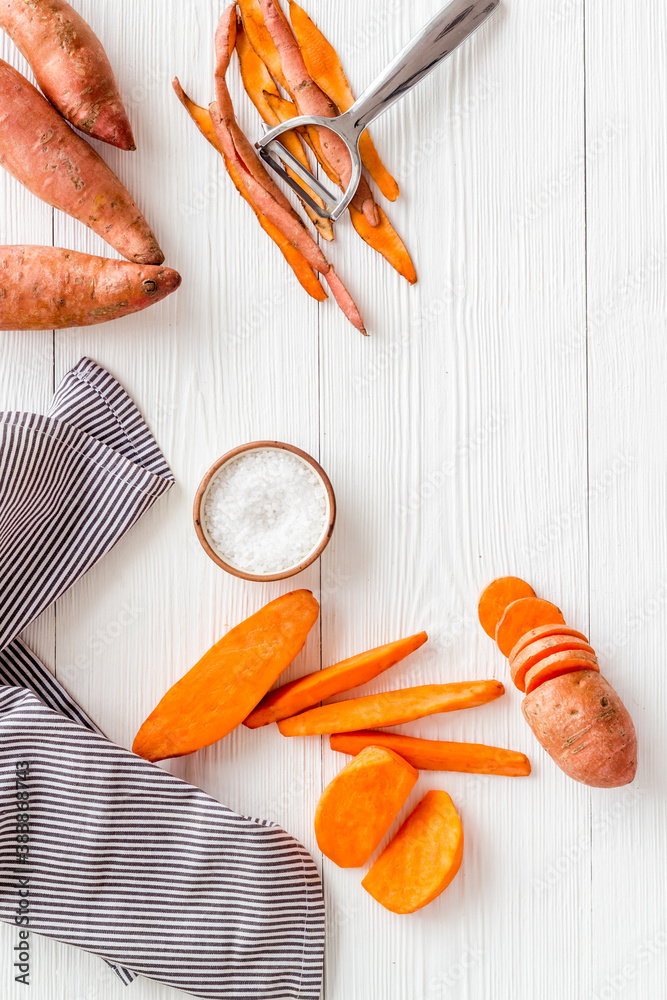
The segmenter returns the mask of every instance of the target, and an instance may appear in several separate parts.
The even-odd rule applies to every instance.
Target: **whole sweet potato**
[[[65,0],[0,0],[0,25],[8,34],[29,63],[39,86],[47,98],[72,125],[96,138],[125,150],[133,150],[135,146],[132,132],[110,63],[101,42],[84,19]]]
[[[164,257],[156,239],[131,196],[113,172],[85,140],[74,132],[46,99],[14,68],[0,59],[0,164],[38,197],[88,226],[127,259],[140,264],[162,264]]]
[[[59,248],[36,246],[0,246],[0,330],[40,330],[93,325],[134,313],[166,297],[180,285],[180,275],[174,270],[155,265],[144,266],[128,262],[103,258]]]
[[[523,700],[522,709],[525,718],[540,743],[563,771],[575,780],[594,787],[615,787],[627,784],[634,779],[637,766],[637,747],[635,730],[629,714],[618,695],[602,675],[592,670],[579,670],[545,681]]]

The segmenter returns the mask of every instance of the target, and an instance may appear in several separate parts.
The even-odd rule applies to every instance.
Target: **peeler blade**
[[[334,194],[314,176],[312,172],[305,168],[278,139],[273,139],[265,145],[257,144],[260,157],[269,166],[322,218],[330,218],[338,200]],[[324,203],[324,207],[314,200],[310,192],[303,187],[296,178],[287,171],[283,163],[288,164],[291,170],[307,185],[310,190],[318,195]]]

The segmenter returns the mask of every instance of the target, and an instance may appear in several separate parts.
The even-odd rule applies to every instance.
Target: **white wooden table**
[[[177,486],[100,565],[28,631],[27,639],[112,740],[126,746],[164,691],[231,625],[293,585],[311,588],[321,601],[321,621],[289,678],[423,627],[431,637],[424,648],[370,689],[495,675],[508,683],[507,696],[491,706],[403,727],[415,735],[487,742],[526,751],[534,764],[529,780],[423,773],[405,811],[430,787],[448,789],[463,816],[466,842],[462,871],[444,895],[422,912],[402,918],[383,911],[361,888],[359,871],[340,871],[318,854],[311,821],[320,791],[344,763],[324,739],[284,740],[275,729],[238,732],[216,746],[168,766],[241,812],[273,818],[309,846],[323,874],[328,911],[326,1000],[545,1000],[662,998],[667,967],[665,762],[667,553],[665,460],[666,384],[667,162],[667,11],[660,1],[588,0],[506,0],[498,16],[375,128],[377,144],[401,183],[402,197],[388,212],[412,252],[420,281],[411,289],[341,221],[331,254],[362,308],[372,337],[359,337],[330,301],[319,307],[291,282],[285,264],[234,191],[217,157],[196,132],[170,89],[174,74],[201,104],[212,99],[212,37],[221,6],[208,0],[75,0],[107,46],[136,131],[137,153],[101,150],[138,199],[184,284],[177,294],[143,314],[90,330],[0,335],[1,408],[45,410],[58,379],[84,354],[103,363],[121,380],[141,407],[176,475]],[[603,670],[633,713],[641,747],[635,785],[616,792],[577,786],[554,767],[525,726],[505,662],[476,622],[480,587],[505,572],[524,576],[586,633],[603,656]],[[321,563],[285,584],[261,586],[232,579],[208,561],[194,534],[190,505],[199,479],[216,456],[236,444],[262,437],[290,441],[319,458],[333,480],[339,504],[338,526]],[[438,6],[437,0],[303,1],[340,50],[354,88],[361,89]],[[35,937],[30,995],[41,1000],[165,999],[177,994],[143,979],[124,989],[98,959]],[[48,209],[2,173],[1,243],[52,243],[109,255],[105,244],[69,219]],[[11,970],[14,930],[1,927],[0,995],[9,1000],[27,995]],[[239,117],[249,132],[259,127],[253,110],[239,102]],[[3,37],[0,54],[26,72],[25,63]]]

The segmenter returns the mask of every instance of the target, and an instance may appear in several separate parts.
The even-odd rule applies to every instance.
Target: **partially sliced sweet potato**
[[[528,632],[520,638],[510,652],[509,659],[511,660],[515,657],[527,646],[538,639],[549,637],[555,635],[568,635],[588,642],[588,638],[582,633],[569,626],[557,623],[555,624],[543,625]]]
[[[515,656],[510,656],[510,667],[512,679],[515,685],[519,690],[524,691],[526,675],[539,661],[555,653],[570,650],[583,650],[594,654],[594,650],[585,639],[562,633],[537,639],[525,647]]]
[[[418,771],[392,750],[376,746],[368,746],[331,781],[322,794],[315,815],[315,830],[317,842],[322,853],[341,868],[362,867],[377,847],[406,801],[418,778]]]
[[[389,911],[400,914],[413,912],[427,905],[443,892],[459,871],[463,854],[463,831],[460,819],[449,795],[445,791],[431,790],[425,796],[372,866],[361,883],[367,892]]]
[[[635,731],[630,715],[616,692],[602,675],[592,670],[581,670],[562,675],[544,683],[522,701],[522,710],[525,718],[539,742],[563,771],[573,779],[594,787],[619,787],[634,780],[637,767],[637,744]]]
[[[587,669],[599,672],[598,660],[593,651],[589,652],[583,650],[571,651],[567,650],[555,653],[539,661],[527,672],[525,680],[525,690],[528,695],[542,684],[558,676],[579,670]]]
[[[361,728],[387,727],[400,724],[430,715],[480,706],[496,699],[505,693],[501,682],[494,680],[484,680],[436,685],[426,685],[365,696],[315,708],[279,722],[278,727],[283,736],[316,735],[353,731]]]
[[[257,728],[295,715],[330,697],[366,683],[400,661],[420,647],[427,639],[427,632],[422,632],[415,635],[395,641],[354,656],[322,670],[311,673],[280,687],[266,695],[244,723],[249,728]]]
[[[363,730],[354,732],[334,734],[329,737],[331,750],[356,756],[364,747],[376,745],[392,749],[416,768],[421,770],[446,771],[513,776],[528,776],[531,772],[530,762],[523,753],[485,745],[421,739],[400,734],[375,730]]]
[[[525,633],[541,625],[554,624],[564,624],[564,619],[561,611],[554,605],[547,601],[536,598],[523,598],[515,601],[507,606],[497,626],[495,635],[496,641],[502,653],[507,657],[518,641]]]
[[[478,606],[478,614],[480,623],[485,632],[494,640],[497,626],[508,605],[521,598],[536,597],[532,587],[522,579],[512,576],[507,576],[493,580],[484,590],[480,596]]]

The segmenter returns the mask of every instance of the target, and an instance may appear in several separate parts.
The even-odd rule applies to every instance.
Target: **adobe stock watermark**
[[[591,854],[595,835],[607,832],[619,823],[623,818],[647,793],[647,789],[633,784],[627,788],[618,800],[605,811],[593,819],[591,828],[585,831],[566,848],[555,861],[549,864],[544,873],[534,880],[534,884],[538,893],[544,894],[553,890],[583,859]]]
[[[583,178],[585,168],[601,157],[605,152],[626,130],[627,126],[623,123],[607,122],[599,135],[587,142],[586,149],[572,156],[564,169],[554,178],[544,181],[540,190],[526,202],[522,211],[515,214],[513,221],[516,225],[525,227],[533,223],[549,208],[563,196],[566,191]]]
[[[13,947],[14,956],[15,982],[30,986],[30,877],[30,828],[31,824],[29,779],[30,775],[30,761],[20,760],[15,763],[15,845],[13,874],[16,880],[17,905],[15,909],[14,922],[18,930],[18,943]]]
[[[499,82],[486,79],[480,85],[479,89],[475,93],[470,95],[447,113],[443,124],[432,129],[426,137],[415,146],[401,164],[397,174],[398,180],[404,181],[429,158],[435,153],[438,147],[451,138],[452,133],[451,126],[471,118],[473,114],[495,97],[500,88]]]
[[[426,476],[419,487],[411,489],[406,500],[400,504],[398,510],[401,517],[406,518],[421,511],[424,505],[435,497],[447,480],[455,475],[458,460],[481,450],[497,435],[508,420],[507,414],[500,411],[492,410],[484,423],[458,442],[455,446],[451,458],[441,468],[430,473]]]
[[[56,669],[58,679],[70,683],[79,672],[89,670],[93,665],[94,659],[116,643],[128,629],[136,623],[144,611],[143,607],[135,603],[123,602],[120,606],[115,618],[94,632],[90,639],[87,650],[78,653],[72,662]]]
[[[353,383],[355,390],[359,391],[370,388],[377,379],[397,362],[405,350],[414,342],[415,330],[419,330],[425,324],[434,322],[446,315],[448,306],[466,294],[466,280],[462,277],[454,281],[444,280],[440,285],[440,295],[411,316],[399,339],[383,346],[373,357],[372,362],[366,371],[354,373]]]
[[[632,610],[625,621],[603,642],[597,645],[598,652],[605,657],[610,657],[616,650],[626,647],[632,636],[639,632],[664,612],[667,605],[667,580],[663,579],[655,587],[650,596],[644,600]]]
[[[583,349],[588,339],[598,332],[605,329],[610,319],[617,314],[631,296],[637,296],[651,278],[664,269],[667,262],[667,250],[652,248],[643,262],[632,271],[619,277],[613,282],[612,289],[602,301],[592,304],[589,310],[586,324],[571,330],[561,341],[560,346],[563,354],[567,355]]]
[[[628,474],[637,460],[636,457],[624,454],[616,458],[610,467],[605,470],[589,485],[580,501],[576,502],[556,515],[547,525],[539,529],[534,535],[534,540],[525,550],[525,554],[531,557],[543,555],[565,534],[570,532],[574,525],[586,518],[593,506],[608,496],[614,485],[619,479]]]
[[[426,987],[426,991],[420,1000],[431,1000],[435,997],[444,996],[465,979],[468,972],[480,964],[484,957],[484,950],[480,947],[467,947],[456,961],[430,979]]]
[[[606,978],[604,985],[592,995],[591,1000],[613,1000],[618,996],[625,996],[628,987],[653,960],[660,955],[664,955],[667,948],[667,930],[661,929],[649,939],[638,946],[627,956],[622,966],[614,973]]]

